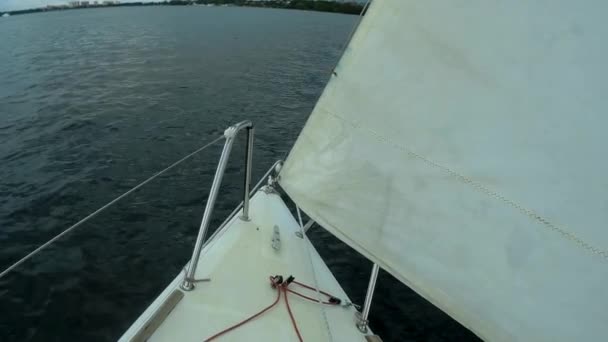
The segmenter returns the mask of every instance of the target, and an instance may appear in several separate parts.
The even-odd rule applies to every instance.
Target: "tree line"
[[[239,0],[195,0],[194,2],[198,4],[229,5],[259,7],[265,7],[291,9],[306,10],[352,14],[360,14],[363,8],[362,3],[352,2],[343,2],[319,0],[283,0],[261,1]],[[170,3],[181,5],[191,3],[191,1],[183,0],[171,0]]]
[[[102,5],[90,5],[83,7],[71,8],[67,6],[50,8],[38,8],[4,12],[13,15],[42,12],[58,10],[79,9],[90,7],[121,7],[167,5],[173,5],[182,6],[198,4],[199,5],[222,5],[277,8],[318,11],[327,12],[351,14],[360,14],[363,9],[363,4],[355,2],[343,2],[320,0],[280,0],[262,1],[240,0],[168,0],[160,2],[133,2]],[[0,11],[0,15],[4,14]]]

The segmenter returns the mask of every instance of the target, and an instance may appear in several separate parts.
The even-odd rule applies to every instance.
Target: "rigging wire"
[[[331,71],[335,76],[335,69],[338,65],[347,48],[353,37],[362,20],[364,15],[366,12],[371,0],[367,0],[359,14],[357,22],[354,24],[350,32],[341,49],[340,55],[340,59],[336,62],[335,66],[334,66]]]
[[[361,22],[363,17],[367,10],[372,0],[367,0],[358,16],[357,22],[353,25],[346,40],[341,48],[338,60],[336,62],[332,68],[328,70],[329,78],[332,75],[337,75],[335,71],[344,53]],[[286,161],[289,154],[291,150],[286,150],[281,160]],[[304,125],[306,125],[306,121]],[[318,102],[318,97],[317,100]]]
[[[296,203],[296,208],[298,219],[299,224],[302,236],[304,240],[313,276],[314,286],[316,293],[317,297],[316,301],[322,305],[321,296],[321,292],[319,288],[314,262],[312,258],[312,254],[310,250],[311,246],[305,233],[304,227],[302,219],[301,211],[298,205]],[[328,321],[326,312],[324,307],[321,307],[321,311],[322,315],[328,335],[329,341],[333,341],[333,335],[331,331],[331,327]]]
[[[166,172],[172,169],[186,160],[214,144],[225,136],[221,135],[219,137],[182,158],[160,171],[159,171],[147,179],[114,199],[79,221],[63,231],[34,250],[16,262],[0,273],[0,279],[2,278],[26,261],[36,255],[62,237],[114,204],[135,191]]]

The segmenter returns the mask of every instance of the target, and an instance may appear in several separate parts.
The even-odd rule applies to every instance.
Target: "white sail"
[[[605,340],[608,336],[608,186],[608,86],[607,3],[602,1],[512,1],[374,0],[290,154],[281,173],[280,184],[294,201],[323,227],[411,287],[484,339],[502,341]]]

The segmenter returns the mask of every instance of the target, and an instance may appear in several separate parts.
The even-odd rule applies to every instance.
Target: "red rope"
[[[242,321],[223,330],[206,339],[205,342],[209,342],[247,323],[260,316],[272,308],[275,307],[280,300],[282,292],[284,294],[286,307],[293,327],[297,335],[300,342],[304,342],[296,322],[296,321],[289,304],[287,292],[290,292],[310,301],[319,302],[318,300],[289,289],[290,282],[310,290],[317,290],[314,288],[296,281],[290,276],[289,281],[283,282],[282,277],[276,276],[278,277],[270,277],[271,286],[277,290],[277,296],[274,302],[260,311]],[[337,305],[340,301],[326,301],[320,303],[331,305]],[[331,299],[335,299],[335,297],[321,290],[318,291]]]
[[[273,303],[262,310],[242,321],[228,328],[221,331],[210,337],[205,340],[205,342],[209,342],[245,324],[258,317],[272,308],[279,302],[281,295],[280,289],[277,289],[277,297]],[[276,287],[276,284],[273,278],[271,276],[271,283],[273,287]]]
[[[337,301],[332,302],[330,301],[321,301],[319,300],[295,291],[291,289],[286,290],[290,292],[310,301],[312,301],[318,303],[329,305],[337,305],[340,303]],[[317,292],[317,289],[302,283],[298,282],[294,280],[292,283],[313,291]],[[335,297],[325,291],[319,290],[319,294],[320,293],[330,298],[335,298]]]
[[[291,310],[288,300],[288,296],[286,292],[287,292],[287,287],[282,287],[282,289],[285,295],[285,302],[289,315],[291,319],[292,324],[300,342],[303,342],[303,339],[300,333],[294,317]]]
[[[301,297],[305,299],[313,302],[318,303],[329,305],[336,305],[336,303],[332,303],[328,301],[319,301],[316,299],[305,295],[298,292],[294,291],[290,289],[287,289],[287,291]]]

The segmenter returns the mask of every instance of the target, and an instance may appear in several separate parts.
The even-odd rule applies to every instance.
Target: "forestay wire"
[[[31,258],[56,241],[92,218],[117,202],[145,185],[159,176],[172,169],[193,156],[214,144],[225,137],[221,134],[219,137],[182,158],[160,171],[156,173],[147,179],[114,199],[87,216],[57,235],[22,258],[0,273],[0,279],[2,278],[20,265]]]
[[[344,42],[340,50],[339,57],[335,63],[328,71],[328,76],[332,75],[337,76],[336,69],[349,44],[353,37],[363,18],[366,13],[371,2],[371,0],[367,0],[361,10],[355,23],[352,27],[349,33],[347,38]],[[281,160],[287,160],[290,150],[285,151]],[[318,97],[315,101],[318,101]]]

